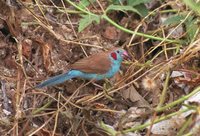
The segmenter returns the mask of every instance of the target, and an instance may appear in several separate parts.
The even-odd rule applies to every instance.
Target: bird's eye
[[[118,53],[120,53],[118,49],[117,52]]]

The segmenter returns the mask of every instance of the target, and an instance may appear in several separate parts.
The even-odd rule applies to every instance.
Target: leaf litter
[[[112,135],[131,136],[154,135],[181,135],[185,134],[198,135],[199,127],[199,100],[200,70],[199,68],[200,46],[198,22],[198,16],[194,16],[199,12],[193,7],[186,7],[187,3],[167,0],[163,3],[156,0],[150,1],[146,0],[138,1],[125,0],[120,2],[115,0],[109,1],[100,0],[60,1],[28,1],[18,2],[14,0],[0,1],[1,10],[0,8],[0,81],[1,79],[0,99],[2,103],[0,106],[0,133],[3,135],[67,135],[78,135],[101,136]],[[73,63],[80,59],[97,52],[111,48],[112,47],[122,47],[126,49],[132,59],[123,62],[120,73],[112,79],[98,82],[92,82],[80,79],[74,79],[59,85],[38,90],[31,88],[49,77],[65,72],[69,64]],[[170,73],[169,79],[166,73]]]

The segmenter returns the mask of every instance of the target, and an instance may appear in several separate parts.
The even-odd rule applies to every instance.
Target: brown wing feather
[[[111,66],[111,63],[109,57],[109,52],[100,52],[102,53],[98,53],[94,55],[89,56],[88,58],[84,58],[71,65],[70,68],[75,70],[79,70],[83,72],[90,73],[104,74],[108,71]]]

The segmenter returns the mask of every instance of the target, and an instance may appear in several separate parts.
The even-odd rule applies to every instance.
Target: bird
[[[76,78],[81,78],[89,80],[94,80],[96,81],[110,78],[114,76],[120,69],[121,64],[123,60],[129,57],[127,51],[121,48],[114,47],[114,48],[104,52],[100,52],[92,55],[88,57],[81,59],[73,64],[69,65],[68,71],[64,73],[50,78],[46,80],[35,86],[35,88],[41,88],[49,86],[53,86],[64,82],[71,79]]]

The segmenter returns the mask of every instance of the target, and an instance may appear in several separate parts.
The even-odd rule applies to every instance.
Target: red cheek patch
[[[111,56],[114,60],[117,60],[117,54],[114,52],[113,53],[112,51]]]

